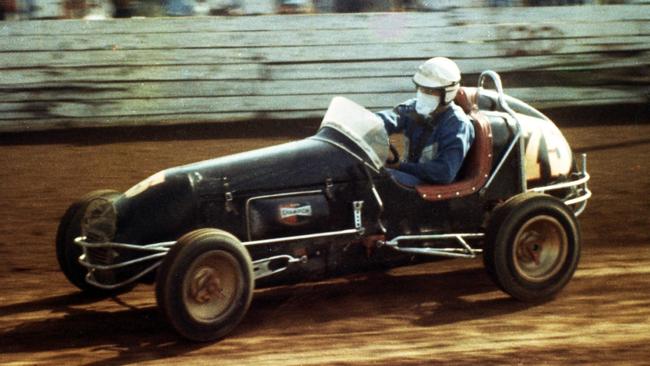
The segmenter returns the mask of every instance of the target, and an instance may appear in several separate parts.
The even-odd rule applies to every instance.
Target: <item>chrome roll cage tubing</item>
[[[476,100],[478,105],[485,80],[488,76],[493,82],[498,95],[498,105],[514,119],[514,127],[508,123],[506,124],[514,136],[506,151],[481,191],[483,193],[490,187],[499,171],[500,171],[516,145],[519,145],[520,159],[521,163],[519,172],[521,185],[521,192],[525,192],[527,189],[524,161],[524,142],[522,136],[522,130],[521,125],[517,117],[515,112],[511,109],[506,100],[500,77],[495,71],[487,70],[480,74],[478,84]]]
[[[524,141],[520,122],[516,114],[509,106],[502,85],[500,77],[495,71],[489,70],[485,70],[479,77],[476,100],[478,104],[483,87],[486,78],[490,78],[493,82],[498,95],[497,100],[499,105],[507,114],[511,116],[514,122],[514,126],[507,122],[508,127],[514,136],[506,151],[493,172],[482,189],[481,193],[485,192],[493,182],[495,177],[502,168],[508,158],[512,153],[515,146],[519,145],[520,170],[521,192],[534,192],[545,193],[550,191],[568,188],[577,187],[577,196],[566,199],[563,202],[568,206],[577,205],[573,208],[575,216],[579,216],[585,209],[588,201],[592,194],[587,185],[590,176],[587,172],[586,154],[581,155],[580,173],[572,175],[573,180],[566,182],[528,189],[527,185],[525,167],[525,156]]]

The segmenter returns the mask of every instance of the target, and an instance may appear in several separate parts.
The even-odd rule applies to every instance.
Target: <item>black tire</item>
[[[499,288],[518,300],[530,302],[546,301],[554,297],[571,279],[577,267],[580,255],[580,244],[579,225],[573,212],[560,200],[552,196],[536,193],[525,193],[514,197],[494,210],[488,224],[484,257],[484,264],[489,275]]]
[[[234,235],[215,229],[201,229],[189,233],[180,238],[165,257],[158,271],[156,286],[156,297],[159,308],[176,331],[185,338],[195,341],[212,341],[224,337],[238,325],[248,310],[253,296],[254,284],[254,277],[251,258],[247,250]]]
[[[89,284],[85,281],[87,269],[78,263],[78,258],[82,254],[82,250],[78,245],[74,244],[74,239],[81,235],[81,224],[86,208],[91,201],[97,198],[104,198],[111,199],[119,196],[121,194],[114,190],[97,190],[87,194],[71,205],[69,207],[61,219],[57,230],[56,241],[56,251],[57,259],[60,268],[70,283],[71,283],[84,292],[95,294],[108,294],[122,290],[103,290]]]

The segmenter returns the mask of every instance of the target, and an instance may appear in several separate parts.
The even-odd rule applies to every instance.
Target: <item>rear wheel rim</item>
[[[232,254],[222,250],[214,250],[204,253],[196,258],[186,273],[183,283],[183,301],[190,316],[196,321],[202,323],[212,323],[221,319],[232,307],[241,290],[240,282],[239,267],[237,260]]]
[[[560,272],[566,260],[568,253],[568,238],[564,227],[556,218],[546,215],[541,215],[530,218],[523,223],[515,236],[512,255],[515,270],[519,276],[527,281],[538,283],[545,282]]]

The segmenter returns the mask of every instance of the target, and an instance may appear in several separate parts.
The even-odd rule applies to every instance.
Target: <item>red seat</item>
[[[486,183],[492,166],[492,134],[490,124],[486,117],[479,111],[475,103],[475,93],[469,96],[464,88],[461,88],[455,99],[455,103],[461,107],[469,116],[474,126],[475,132],[475,138],[473,143],[457,176],[457,181],[447,185],[420,185],[415,187],[423,199],[434,201],[466,196],[476,192]]]

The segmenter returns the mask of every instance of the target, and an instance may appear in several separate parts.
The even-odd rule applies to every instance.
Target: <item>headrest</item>
[[[473,107],[472,97],[464,87],[461,87],[458,92],[454,100],[455,104],[456,104],[461,107],[466,114],[468,114],[472,111]]]

